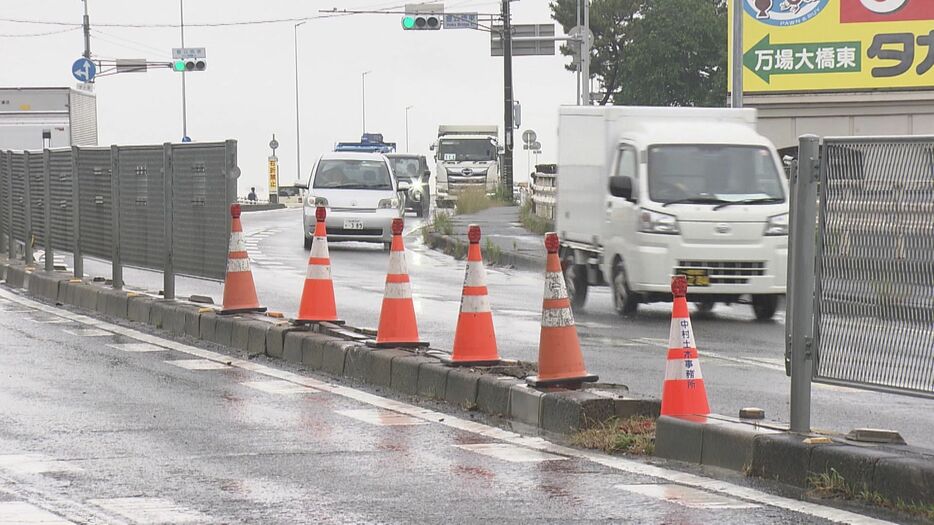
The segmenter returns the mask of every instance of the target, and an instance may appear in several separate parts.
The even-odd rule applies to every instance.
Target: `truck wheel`
[[[613,300],[615,309],[618,314],[622,316],[631,316],[636,313],[640,301],[638,296],[629,289],[628,280],[622,260],[617,259],[614,265],[611,285],[613,292]]]
[[[699,312],[704,313],[708,313],[712,312],[714,308],[716,303],[713,301],[702,301],[694,303]]]
[[[584,265],[575,264],[573,254],[569,249],[565,254],[562,261],[562,268],[565,282],[572,307],[577,308],[581,308],[585,305],[588,289],[587,270]]]
[[[767,321],[772,319],[777,309],[778,299],[778,295],[754,295],[752,299],[752,305],[757,321]]]
[[[312,246],[313,238],[304,237],[304,249],[306,250],[310,250]]]

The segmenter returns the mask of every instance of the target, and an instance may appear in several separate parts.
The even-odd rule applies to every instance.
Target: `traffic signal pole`
[[[83,55],[85,59],[91,60],[90,41],[90,25],[89,20],[87,0],[83,0],[84,4],[83,26],[84,36],[84,51]]]
[[[512,62],[512,39],[510,5],[510,0],[502,0],[503,33],[502,38],[503,45],[504,73],[504,146],[502,172],[503,184],[507,196],[513,196],[513,146],[514,116]]]
[[[183,138],[188,136],[187,129],[187,107],[186,84],[186,72],[182,70],[182,106],[183,128]],[[183,0],[179,0],[180,4],[180,20],[181,42],[181,47],[185,48],[184,37],[184,11]]]

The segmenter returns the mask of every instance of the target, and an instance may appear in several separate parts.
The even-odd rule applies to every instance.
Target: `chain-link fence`
[[[30,263],[34,247],[44,248],[47,267],[51,269],[52,249],[73,253],[76,276],[83,275],[83,256],[112,261],[114,286],[122,286],[122,268],[128,266],[165,272],[165,297],[174,296],[174,274],[220,280],[225,276],[230,219],[228,205],[236,200],[236,183],[238,176],[236,140],[216,143],[97,147],[76,147],[67,149],[22,152],[0,151],[0,233],[10,258],[21,256]]]

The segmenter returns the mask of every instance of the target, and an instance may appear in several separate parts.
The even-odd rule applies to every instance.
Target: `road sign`
[[[443,25],[443,29],[478,29],[478,13],[474,12],[475,13],[445,13]]]
[[[202,59],[206,58],[206,48],[172,48],[172,58],[176,60],[193,59]]]
[[[531,144],[536,142],[537,138],[537,133],[529,128],[522,133],[522,140],[527,144]]]
[[[532,150],[536,152],[540,151],[542,146],[541,143],[536,140],[531,145]]]
[[[117,73],[147,72],[147,68],[148,68],[146,59],[116,59],[115,65]]]
[[[274,151],[279,147],[279,143],[274,137],[269,143],[269,147]]]
[[[278,195],[278,158],[274,155],[268,156],[268,178],[269,196]]]
[[[188,143],[192,142],[192,139],[188,136],[186,135],[181,139],[182,143]]]
[[[78,80],[84,82],[91,82],[96,75],[96,67],[92,61],[86,58],[80,58],[74,62],[72,66],[72,75]]]
[[[577,26],[568,31],[568,36],[577,39],[576,41],[571,41],[568,45],[572,54],[572,65],[576,67],[580,67],[580,61],[581,39],[583,34],[584,26]],[[593,31],[588,29],[589,42],[593,43],[595,38]]]
[[[513,24],[512,29],[512,52],[513,56],[555,55],[555,24]],[[491,56],[503,56],[502,33],[503,25],[493,25],[491,33]]]

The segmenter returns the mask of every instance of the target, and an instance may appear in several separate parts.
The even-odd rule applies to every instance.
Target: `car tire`
[[[629,317],[636,314],[640,301],[639,297],[636,293],[632,292],[628,285],[628,280],[622,259],[617,258],[614,264],[611,284],[614,307],[616,311],[620,316]]]
[[[587,272],[586,266],[575,264],[572,250],[567,250],[561,262],[562,270],[570,301],[573,308],[582,308],[586,301],[588,289]]]
[[[752,299],[752,305],[757,321],[767,321],[772,320],[777,309],[779,295],[754,295]]]
[[[306,250],[310,250],[312,246],[313,238],[305,237],[304,240],[304,249]]]
[[[700,301],[694,303],[697,310],[701,313],[710,313],[714,310],[716,303],[713,301]]]

